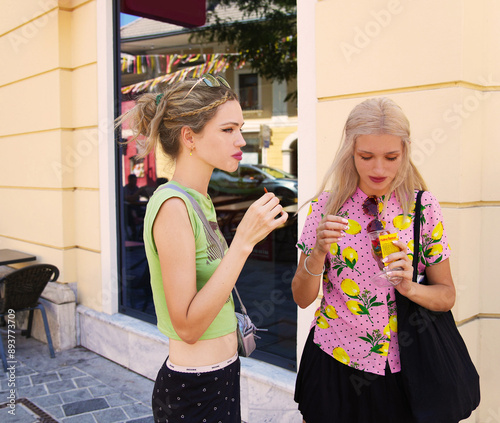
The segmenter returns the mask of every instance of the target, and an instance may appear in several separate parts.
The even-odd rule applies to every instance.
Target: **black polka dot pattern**
[[[198,423],[241,423],[240,400],[240,360],[238,359],[231,364],[218,370],[201,373],[184,373],[175,371],[168,368],[165,363],[159,371],[152,394],[152,409],[155,423],[176,423],[181,422]]]

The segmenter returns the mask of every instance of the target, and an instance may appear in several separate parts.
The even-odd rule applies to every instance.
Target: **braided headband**
[[[199,109],[179,114],[173,117],[166,117],[162,120],[167,121],[174,120],[178,118],[189,116],[191,116],[216,108],[229,100],[229,94],[230,93],[226,92],[223,97]]]

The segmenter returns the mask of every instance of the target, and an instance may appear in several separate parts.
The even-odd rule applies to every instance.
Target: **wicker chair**
[[[10,324],[10,314],[14,311],[29,311],[28,328],[22,334],[29,338],[31,334],[32,325],[34,310],[37,309],[41,311],[51,358],[55,357],[52,341],[45,310],[39,299],[48,282],[57,280],[59,273],[58,267],[48,264],[36,264],[13,271],[0,279],[0,317],[6,319]],[[5,373],[7,370],[7,362],[3,345],[3,340],[0,332],[0,351]]]

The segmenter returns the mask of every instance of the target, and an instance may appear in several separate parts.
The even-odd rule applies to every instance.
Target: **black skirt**
[[[239,358],[231,364],[218,370],[200,373],[185,373],[172,370],[164,363],[157,376],[152,396],[153,415],[155,423],[241,423],[240,400],[240,362]]]
[[[358,370],[345,365],[324,352],[313,342],[314,328],[312,328],[305,344],[296,382],[295,399],[306,423],[414,423],[410,407],[402,387],[400,373],[391,373],[390,368],[386,368],[385,376],[378,375]]]

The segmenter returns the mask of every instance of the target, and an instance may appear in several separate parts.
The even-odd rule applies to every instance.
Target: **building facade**
[[[299,205],[314,193],[336,150],[347,115],[354,105],[369,97],[386,95],[402,105],[412,124],[413,159],[442,206],[453,253],[451,263],[458,296],[453,312],[481,377],[482,404],[468,421],[488,423],[499,419],[500,369],[495,356],[500,344],[500,286],[494,268],[500,210],[499,168],[495,162],[500,151],[498,110],[500,105],[500,25],[500,4],[491,0],[472,2],[461,0],[428,1],[368,0],[351,4],[335,0],[298,0],[298,94],[298,137],[282,134],[283,152],[298,138]],[[116,205],[116,151],[113,120],[115,111],[114,18],[113,2],[105,0],[31,0],[17,2],[5,1],[0,26],[0,43],[7,60],[0,77],[0,149],[4,163],[0,171],[0,248],[11,248],[35,254],[39,262],[53,263],[61,270],[59,285],[76,291],[77,311],[73,324],[75,342],[152,379],[168,352],[168,342],[153,325],[119,312],[119,276]],[[243,419],[250,421],[301,422],[293,400],[294,372],[254,359],[243,359],[242,386]],[[297,355],[299,357],[315,309],[298,310]],[[299,213],[299,232],[305,219],[305,209]]]

